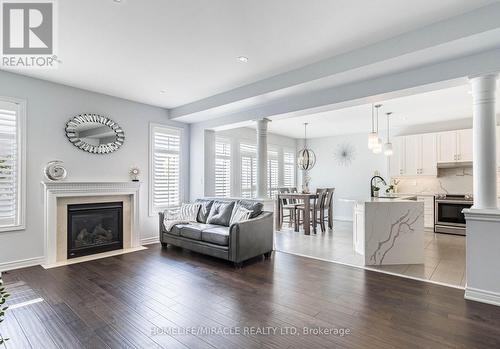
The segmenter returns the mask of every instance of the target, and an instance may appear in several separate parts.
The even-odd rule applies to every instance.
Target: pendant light
[[[371,112],[371,127],[372,125],[371,131],[368,136],[368,149],[373,150],[377,143],[378,137],[377,133],[375,132],[374,121],[374,106],[372,103]]]
[[[300,169],[306,171],[311,170],[314,166],[316,161],[316,157],[314,152],[312,150],[307,147],[307,134],[306,132],[308,123],[304,123],[304,148],[298,152],[297,164],[299,168]]]
[[[376,139],[374,145],[372,149],[373,153],[378,154],[380,154],[382,151],[382,141],[380,137],[379,136],[379,108],[382,107],[382,104],[377,104],[374,106],[376,110]]]
[[[390,141],[390,117],[392,113],[393,112],[388,112],[386,113],[387,119],[387,141],[384,145],[384,155],[389,157],[393,155],[393,146],[391,142]]]

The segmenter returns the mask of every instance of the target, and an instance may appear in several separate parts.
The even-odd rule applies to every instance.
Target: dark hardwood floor
[[[11,339],[7,348],[270,348],[500,348],[500,308],[463,300],[463,291],[422,282],[281,253],[274,253],[270,260],[255,260],[238,269],[223,261],[174,248],[161,249],[160,245],[150,245],[148,250],[48,270],[38,267],[16,270],[4,274],[8,289],[12,293],[11,306],[32,300],[32,304],[8,310],[6,321],[0,325],[0,332]],[[304,327],[311,329],[348,329],[348,335],[330,334],[309,335],[303,332]],[[277,330],[276,334],[250,333],[250,327],[257,329]]]

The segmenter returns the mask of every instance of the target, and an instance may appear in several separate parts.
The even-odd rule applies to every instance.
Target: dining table
[[[276,196],[275,208],[276,206],[275,215],[275,226],[277,231],[281,230],[282,224],[282,218],[281,216],[282,212],[283,200],[294,200],[303,202],[304,206],[304,212],[308,213],[304,215],[303,223],[304,231],[305,235],[311,235],[311,223],[310,218],[311,204],[311,200],[318,199],[318,194],[314,193],[278,193]],[[298,231],[298,225],[296,225],[295,230]]]

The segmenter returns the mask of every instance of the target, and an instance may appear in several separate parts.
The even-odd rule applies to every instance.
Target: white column
[[[470,81],[472,87],[473,105],[473,177],[474,199],[474,209],[497,209],[497,177],[496,154],[496,124],[495,101],[496,77],[494,74],[471,78]]]
[[[263,199],[268,197],[267,188],[268,155],[267,148],[267,130],[269,119],[265,119],[257,120],[257,197]]]

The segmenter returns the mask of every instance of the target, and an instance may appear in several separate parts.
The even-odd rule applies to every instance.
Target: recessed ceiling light
[[[237,59],[239,62],[246,63],[249,61],[248,57],[243,56],[239,56],[238,58],[237,56]]]
[[[161,90],[160,91],[161,94],[165,94],[167,91],[168,90],[163,89]]]
[[[113,0],[113,2],[117,3],[121,3],[123,1],[121,0]]]

